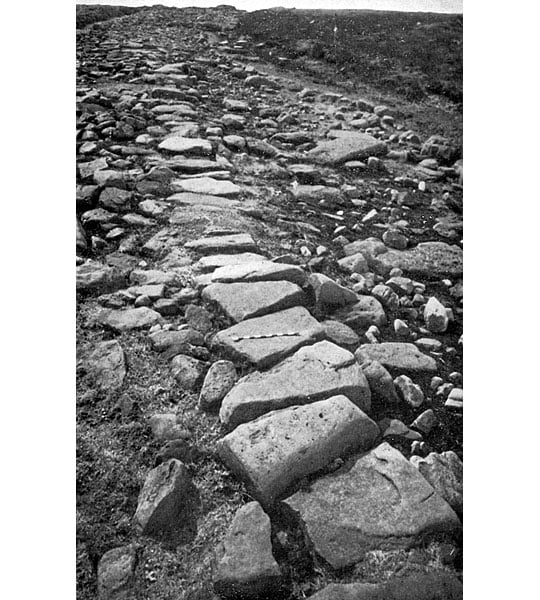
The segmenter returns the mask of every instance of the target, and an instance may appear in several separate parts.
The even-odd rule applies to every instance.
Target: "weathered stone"
[[[359,562],[369,550],[408,548],[423,541],[430,534],[456,534],[460,529],[459,519],[448,504],[401,454],[387,443],[383,443],[334,474],[323,477],[312,483],[309,490],[298,492],[283,502],[297,515],[315,552],[336,569],[344,568]]]
[[[204,337],[200,332],[190,328],[186,328],[178,331],[159,331],[149,334],[150,341],[154,349],[160,352],[165,352],[173,346],[179,346],[183,344],[204,345]]]
[[[219,360],[212,364],[206,375],[199,397],[199,407],[206,410],[218,407],[223,399],[233,386],[237,379],[237,374],[235,366],[231,361],[225,360]]]
[[[325,275],[318,273],[313,273],[308,280],[310,286],[313,290],[317,307],[323,310],[330,308],[345,306],[354,303],[358,302],[358,296],[350,290],[340,285]]]
[[[236,322],[294,306],[301,305],[306,302],[305,295],[299,286],[288,281],[262,282],[252,283],[214,283],[205,288],[201,297],[208,302],[215,302],[225,314]]]
[[[395,405],[399,400],[391,375],[383,366],[379,361],[371,361],[361,365],[369,385],[372,396],[372,401],[376,402],[383,406],[391,405]]]
[[[359,252],[359,253],[344,257],[338,261],[339,266],[344,270],[353,273],[360,273],[358,274],[366,273],[369,269],[367,261],[363,254]]]
[[[316,341],[324,336],[324,329],[311,315],[304,307],[295,307],[283,311],[244,321],[225,330],[220,331],[214,338],[214,345],[235,358],[246,359],[260,368],[271,366],[305,344]]]
[[[120,310],[107,309],[100,312],[97,317],[97,322],[103,326],[121,332],[149,327],[155,324],[161,320],[161,315],[152,309],[145,307]]]
[[[363,333],[372,325],[383,327],[386,323],[386,315],[383,307],[379,301],[375,298],[370,296],[356,296],[357,302],[337,310],[333,314],[333,318],[342,322],[356,331]]]
[[[378,423],[380,430],[384,439],[396,439],[405,440],[413,442],[416,441],[420,442],[422,440],[422,436],[419,432],[412,430],[400,420],[396,419],[385,418]]]
[[[225,283],[238,282],[279,281],[288,281],[301,286],[305,284],[307,277],[303,269],[299,266],[279,263],[264,260],[257,262],[251,261],[242,263],[219,267],[212,273],[211,281]]]
[[[424,401],[424,395],[421,388],[416,384],[406,375],[399,375],[394,381],[395,387],[403,401],[413,408],[418,408]]]
[[[360,240],[346,244],[343,249],[346,256],[352,256],[360,253],[365,257],[369,264],[372,259],[378,255],[386,253],[388,250],[379,238],[368,238],[364,240]]]
[[[172,373],[178,385],[188,391],[193,389],[201,379],[203,375],[205,367],[204,363],[190,356],[179,354],[172,359],[171,364]]]
[[[437,417],[432,409],[428,409],[421,413],[413,422],[411,426],[420,431],[424,434],[428,435],[437,422]]]
[[[178,439],[183,439],[185,436],[185,430],[177,422],[176,414],[172,413],[167,413],[163,414],[154,414],[149,420],[149,424],[152,430],[152,432],[155,438],[160,441],[164,441]]]
[[[126,282],[126,276],[124,272],[114,267],[108,266],[90,259],[77,267],[76,274],[76,287],[78,292],[89,293],[103,293],[115,291],[125,286]]]
[[[184,464],[174,458],[149,471],[139,496],[137,509],[134,518],[137,527],[142,534],[158,540],[176,544],[180,542],[186,533],[190,533],[193,508],[196,493],[188,471]]]
[[[238,254],[228,254],[204,256],[196,263],[195,267],[199,270],[205,272],[212,271],[218,268],[251,263],[267,262],[263,255],[251,253],[240,253]]]
[[[420,472],[433,487],[450,505],[460,516],[463,511],[463,464],[455,452],[451,451],[447,451],[440,454],[434,453],[430,453],[426,458],[422,458],[415,456],[411,458],[411,462]]]
[[[214,589],[217,594],[226,598],[239,598],[252,599],[272,596],[278,592],[282,579],[280,569],[272,554],[271,531],[271,524],[269,518],[257,502],[249,502],[238,510],[224,539],[218,548],[216,558],[216,565],[213,577]]]
[[[165,292],[165,286],[162,284],[147,284],[149,285],[132,286],[128,288],[128,294],[135,296],[145,296],[152,300],[156,300],[164,296]]]
[[[387,147],[385,143],[380,141],[368,134],[350,131],[348,134],[336,139],[319,142],[316,147],[308,152],[308,156],[317,163],[335,166],[353,160],[366,158],[370,156],[383,155],[387,153]]]
[[[173,272],[168,272],[152,269],[147,270],[135,269],[130,273],[130,282],[137,285],[157,285],[161,284],[166,285],[173,285],[177,280],[177,275]]]
[[[268,371],[262,372],[254,372],[240,379],[223,400],[220,412],[220,421],[230,427],[253,419],[267,412],[297,404],[306,404],[340,394],[347,396],[353,403],[366,412],[370,411],[370,401],[371,397],[368,383],[353,354],[348,351],[326,340],[298,349],[296,353]]]
[[[99,600],[134,600],[135,596],[133,587],[134,583],[134,572],[137,560],[136,550],[133,544],[112,549],[107,552],[102,556],[98,565],[97,580],[98,596]]]
[[[256,251],[257,247],[253,239],[250,234],[232,234],[220,236],[205,237],[186,243],[184,247],[206,254],[224,252],[224,251],[233,252],[243,252]]]
[[[211,314],[205,308],[195,305],[188,305],[185,311],[185,317],[188,324],[195,330],[205,334],[209,332],[213,327]]]
[[[354,350],[360,343],[360,338],[350,327],[338,321],[329,320],[322,322],[324,329],[326,338],[338,345],[350,350]]]
[[[172,195],[167,198],[168,200],[184,206],[174,211],[171,215],[169,221],[172,224],[182,223],[186,211],[185,206],[192,206],[205,208],[210,207],[218,209],[234,209],[240,205],[240,201],[227,198],[206,194],[187,192],[180,192]]]
[[[99,203],[105,208],[114,211],[128,210],[130,207],[132,197],[132,193],[124,190],[113,187],[106,187],[101,193],[99,197]]]
[[[118,341],[114,340],[98,342],[96,347],[84,362],[84,367],[86,372],[92,379],[96,388],[106,392],[113,392],[121,388],[126,374],[126,364],[124,352]]]
[[[166,150],[171,152],[180,153],[195,154],[210,155],[212,152],[212,145],[210,141],[199,138],[190,138],[178,136],[172,136],[162,141],[159,145],[159,149]]]
[[[386,342],[377,344],[364,344],[354,353],[360,363],[367,361],[374,360],[379,362],[393,374],[410,374],[431,375],[437,372],[437,363],[433,358],[421,353],[412,343],[394,342]]]
[[[278,497],[303,478],[324,468],[336,459],[357,451],[370,449],[380,434],[378,426],[345,396],[339,395],[303,406],[295,406],[272,412],[248,423],[239,426],[219,442],[218,451],[220,458],[247,486],[251,494],[265,506],[270,507]]]
[[[424,309],[424,320],[428,330],[435,333],[442,333],[446,331],[449,321],[446,309],[442,303],[435,297],[430,297]]]
[[[408,239],[405,235],[398,231],[393,229],[389,229],[383,233],[382,239],[384,243],[387,247],[395,249],[402,250],[406,249],[408,243]]]
[[[241,187],[227,180],[220,180],[209,177],[198,177],[187,179],[178,179],[171,182],[172,188],[180,192],[188,192],[228,198],[237,196],[243,191]]]
[[[457,246],[451,246],[442,242],[424,242],[409,250],[390,250],[371,259],[370,266],[378,273],[386,277],[393,268],[398,268],[407,273],[429,279],[437,279],[444,276],[457,277],[462,276],[463,268],[463,251]]]

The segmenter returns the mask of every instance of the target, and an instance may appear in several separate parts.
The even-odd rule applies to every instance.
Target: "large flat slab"
[[[188,192],[178,192],[168,197],[167,200],[175,202],[177,204],[187,206],[200,206],[204,207],[209,206],[223,208],[235,208],[241,204],[239,201],[219,196],[207,194]]]
[[[202,297],[205,301],[216,303],[225,314],[236,322],[294,306],[303,305],[306,301],[305,294],[299,286],[288,281],[268,281],[249,283],[212,283],[202,291]]]
[[[463,273],[463,251],[459,246],[451,245],[441,242],[426,242],[408,250],[389,250],[372,258],[370,265],[378,273],[385,276],[394,268],[398,268],[410,275],[432,278],[439,278],[444,276],[461,277]]]
[[[380,363],[394,375],[399,375],[403,374],[412,375],[419,374],[424,375],[435,374],[437,371],[437,363],[433,358],[421,352],[414,344],[398,342],[385,342],[377,344],[363,344],[356,350],[355,354],[359,363],[370,361],[377,361]]]
[[[200,138],[190,138],[179,136],[172,136],[164,139],[159,145],[159,149],[171,152],[208,155],[212,154],[212,145],[210,141]]]
[[[172,189],[180,191],[226,197],[234,197],[239,195],[242,190],[241,187],[230,181],[215,179],[211,177],[205,177],[204,176],[188,179],[176,179],[171,182]]]
[[[250,234],[241,233],[228,235],[203,237],[185,244],[185,247],[206,254],[224,252],[236,252],[257,251],[257,246]]]
[[[268,260],[262,260],[258,262],[252,261],[239,264],[223,266],[216,269],[212,274],[211,281],[224,283],[237,282],[281,281],[289,281],[298,285],[303,286],[306,282],[307,276],[303,269],[299,266],[282,263],[275,263]]]
[[[256,318],[246,320],[220,332],[214,337],[214,345],[233,358],[243,359],[249,361],[259,368],[268,367],[278,362],[302,346],[316,341],[324,336],[324,327],[303,307],[296,307]]]
[[[146,307],[140,307],[122,310],[108,309],[101,310],[97,317],[97,322],[101,325],[121,333],[121,332],[149,327],[157,323],[161,320],[161,316],[158,312]]]
[[[452,535],[458,532],[461,526],[458,517],[449,505],[405,458],[402,454],[387,443],[383,443],[333,474],[323,477],[312,483],[309,489],[300,491],[284,501],[301,522],[304,530],[315,552],[335,569],[349,567],[362,559],[369,550],[409,548],[422,542],[428,535],[442,533]]]
[[[266,261],[266,257],[262,255],[248,252],[244,253],[212,255],[201,257],[198,262],[194,265],[197,270],[204,272],[210,272],[222,267],[237,265],[241,265],[256,262]]]
[[[220,411],[220,421],[230,427],[251,420],[270,411],[298,404],[306,404],[340,394],[344,395],[365,412],[370,410],[371,395],[368,382],[360,366],[351,352],[324,339],[314,345],[301,347],[294,354],[268,371],[251,373],[239,380],[223,400]]]
[[[385,143],[367,134],[355,132],[351,132],[351,134],[338,138],[326,141],[319,142],[316,147],[308,152],[308,157],[318,163],[328,165],[338,165],[351,160],[366,158],[372,156],[383,155],[387,153],[387,147]]]
[[[246,424],[240,425],[218,443],[218,452],[220,457],[236,476],[245,482],[251,494],[265,506],[269,506],[291,486],[303,478],[324,468],[337,458],[357,451],[370,449],[379,435],[379,427],[345,396],[340,395],[302,406],[295,406],[272,412]]]

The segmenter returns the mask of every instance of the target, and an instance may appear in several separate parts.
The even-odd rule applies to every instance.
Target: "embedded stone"
[[[121,333],[129,330],[146,328],[158,323],[161,319],[161,315],[157,312],[147,307],[141,307],[123,310],[106,309],[101,311],[97,316],[97,322],[103,326],[114,330]]]
[[[365,344],[356,350],[355,355],[360,363],[367,361],[374,360],[380,362],[391,374],[428,375],[434,375],[437,371],[437,362],[431,357],[426,355],[419,351],[414,344],[401,342],[386,342],[375,344]]]

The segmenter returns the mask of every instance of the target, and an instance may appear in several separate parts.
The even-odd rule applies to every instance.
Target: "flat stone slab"
[[[451,245],[441,242],[424,242],[409,250],[389,250],[372,258],[370,265],[377,273],[385,276],[394,268],[398,268],[411,275],[423,277],[430,279],[439,278],[444,276],[455,277],[462,277],[463,271],[463,251],[459,246]]]
[[[185,244],[186,248],[207,254],[212,253],[256,251],[258,249],[256,244],[250,234],[233,234],[229,235],[203,237]]]
[[[301,347],[296,353],[268,371],[251,373],[239,380],[223,400],[220,411],[220,421],[226,425],[233,426],[253,419],[270,411],[287,407],[297,404],[306,404],[341,394],[348,398],[361,409],[367,412],[370,408],[371,395],[368,382],[353,354],[347,350],[324,339],[314,345]]]
[[[125,310],[106,309],[99,312],[97,318],[97,322],[101,325],[107,327],[116,331],[121,332],[149,327],[157,323],[161,320],[161,315],[157,312],[147,307],[139,307]]]
[[[394,375],[399,375],[403,374],[412,375],[418,374],[425,375],[434,374],[438,371],[436,361],[431,357],[419,351],[415,345],[410,343],[396,342],[385,342],[377,344],[365,344],[361,346],[356,350],[355,354],[359,363],[370,361],[377,361],[380,363]]]
[[[126,282],[126,273],[116,267],[105,265],[96,261],[88,260],[76,268],[76,288],[78,292],[91,293],[99,293],[112,292],[122,288]]]
[[[217,333],[213,342],[216,347],[221,349],[232,357],[249,361],[259,368],[268,367],[278,362],[302,346],[314,342],[323,337],[325,328],[303,307],[295,307],[268,315],[244,321]]]
[[[202,298],[207,301],[216,303],[225,314],[236,322],[299,305],[303,305],[306,301],[305,294],[299,286],[288,281],[267,281],[251,283],[215,283],[208,286],[202,291]]]
[[[278,564],[272,555],[271,526],[270,520],[258,502],[250,502],[238,509],[224,539],[217,549],[216,556],[216,565],[213,575],[214,591],[225,598],[249,598],[268,597],[277,592],[281,582],[281,572]]]
[[[194,265],[197,270],[204,272],[214,271],[216,269],[223,267],[238,265],[243,265],[249,263],[266,261],[266,257],[262,255],[253,253],[245,252],[247,253],[232,254],[212,255],[203,257]]]
[[[177,204],[188,206],[197,206],[205,207],[209,206],[223,208],[235,208],[241,204],[239,201],[228,198],[207,194],[188,192],[179,192],[168,197],[167,200],[175,202]],[[173,220],[171,217],[171,223]]]
[[[165,150],[178,153],[186,153],[208,155],[212,154],[212,145],[210,141],[200,138],[190,138],[179,136],[172,136],[163,140],[159,145],[159,149]]]
[[[201,194],[206,194],[215,196],[230,197],[238,196],[243,191],[241,187],[228,180],[220,180],[209,177],[198,177],[187,179],[176,179],[171,182],[172,189],[180,191],[191,192]]]
[[[458,517],[446,501],[441,498],[431,486],[402,454],[387,443],[383,443],[333,474],[323,477],[312,483],[309,489],[297,492],[284,502],[299,519],[314,551],[335,569],[341,569],[360,562],[368,551],[408,548],[420,543],[429,535],[441,533],[451,535],[456,534],[461,527]]]
[[[338,165],[356,159],[362,159],[372,156],[383,155],[387,153],[387,147],[385,143],[367,134],[356,132],[351,132],[351,134],[335,139],[319,142],[316,147],[309,151],[306,155],[316,162],[325,165]]]
[[[241,425],[218,442],[218,454],[222,460],[236,476],[244,482],[251,494],[265,506],[269,507],[296,482],[324,468],[337,458],[357,451],[370,449],[380,433],[377,425],[345,396],[339,395],[303,406],[295,406],[272,412],[246,424]]]
[[[224,283],[237,282],[283,281],[288,281],[296,284],[302,287],[306,282],[307,276],[303,269],[299,266],[273,262],[266,260],[256,262],[252,261],[234,265],[230,265],[217,268],[212,274],[211,281]]]

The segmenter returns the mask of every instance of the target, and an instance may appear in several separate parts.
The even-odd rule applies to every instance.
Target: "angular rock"
[[[268,367],[277,362],[307,343],[314,342],[323,337],[324,329],[311,315],[304,307],[295,307],[283,311],[244,321],[225,330],[220,331],[214,338],[214,345],[234,358],[238,358],[247,360],[259,368]]]
[[[436,297],[430,297],[424,309],[424,320],[428,330],[435,333],[444,333],[447,329],[449,320],[446,309],[442,303]]]
[[[213,575],[214,591],[224,598],[247,598],[245,599],[268,597],[278,593],[282,580],[280,568],[272,554],[271,531],[271,524],[269,518],[257,502],[249,502],[238,510],[224,539],[218,548],[216,558],[216,565]]]
[[[178,331],[163,330],[154,332],[149,335],[150,341],[154,349],[160,352],[164,352],[175,346],[180,346],[184,344],[200,345],[204,345],[204,338],[202,333],[191,328],[186,328]]]
[[[291,307],[305,304],[306,298],[300,287],[288,281],[263,282],[250,283],[215,283],[206,287],[202,293],[202,298],[207,301],[216,303],[225,314],[236,322]]]
[[[113,292],[125,286],[126,282],[126,276],[124,272],[114,267],[108,266],[90,259],[77,267],[76,274],[76,287],[78,292],[87,293],[102,293]]]
[[[399,399],[391,375],[383,366],[380,362],[376,361],[364,363],[361,366],[369,385],[372,396],[372,401],[376,402],[383,406],[398,404]]]
[[[424,242],[409,250],[390,250],[371,259],[370,266],[379,274],[387,276],[393,268],[397,268],[409,274],[430,279],[437,279],[444,276],[461,277],[463,272],[463,250],[457,246],[451,246],[443,242]]]
[[[206,254],[224,252],[246,252],[258,250],[256,244],[250,234],[233,234],[220,236],[205,237],[186,243],[184,247]]]
[[[307,277],[304,271],[301,267],[294,265],[273,262],[266,260],[257,262],[253,261],[219,267],[212,273],[211,281],[224,283],[237,282],[281,281],[288,281],[301,286],[305,284]]]
[[[386,323],[386,314],[382,305],[376,298],[369,296],[361,296],[357,295],[355,303],[339,309],[332,314],[333,318],[342,322],[356,331],[362,333],[366,331],[370,326],[374,325],[378,327],[383,327]]]
[[[251,253],[241,253],[237,254],[228,254],[204,256],[195,265],[198,270],[205,272],[212,271],[219,268],[252,263],[267,262],[263,255]],[[283,279],[288,280],[285,276]]]
[[[437,363],[433,358],[422,353],[416,348],[414,344],[399,342],[385,342],[377,344],[365,344],[358,348],[355,354],[360,363],[373,360],[381,363],[391,374],[428,375],[437,373]]]
[[[362,410],[369,412],[371,396],[368,383],[360,367],[352,353],[326,340],[301,348],[293,355],[266,372],[254,372],[240,379],[223,400],[220,411],[220,421],[230,427],[253,419],[270,411],[298,404],[306,404],[336,395],[343,395],[347,397]]]
[[[344,306],[358,302],[358,296],[350,290],[338,284],[328,277],[319,273],[313,273],[308,280],[310,286],[313,290],[317,307],[323,310],[330,308],[334,308]]]
[[[327,320],[322,323],[324,329],[326,338],[332,342],[349,350],[353,350],[360,344],[360,338],[350,327],[338,321],[331,320]]]
[[[385,143],[367,134],[356,132],[346,132],[349,134],[339,138],[327,141],[319,142],[316,147],[308,152],[308,157],[315,162],[325,165],[335,166],[352,160],[365,158],[372,156],[383,155],[387,153],[387,147]]]
[[[102,556],[98,565],[97,576],[98,600],[132,600],[134,597],[134,572],[137,560],[136,551],[134,545],[129,545],[111,549]]]
[[[199,396],[199,407],[206,410],[215,408],[219,406],[222,400],[231,389],[238,378],[234,363],[227,360],[219,360],[212,364],[205,377]]]
[[[190,356],[182,354],[178,354],[171,360],[171,367],[172,373],[178,385],[188,391],[193,389],[201,379],[203,375],[205,367],[204,363]]]
[[[143,535],[148,536],[160,541],[176,544],[182,541],[185,533],[191,533],[191,524],[194,502],[196,494],[190,475],[185,465],[176,459],[170,459],[149,472],[138,498],[138,504],[134,519],[137,528]]]
[[[118,341],[114,340],[99,342],[95,348],[85,361],[85,371],[92,379],[96,388],[106,392],[113,392],[121,388],[126,374],[126,364],[124,352]]]
[[[309,490],[297,492],[283,502],[299,519],[314,551],[335,569],[345,568],[359,562],[369,550],[409,548],[424,541],[427,536],[441,534],[454,535],[460,531],[459,518],[448,504],[404,457],[400,452],[385,442],[344,467],[334,474],[323,477],[312,483]]]
[[[107,309],[100,312],[97,317],[97,322],[103,326],[114,330],[121,333],[121,332],[149,327],[157,323],[161,320],[161,316],[158,312],[146,307],[141,307],[137,308],[120,310]]]
[[[410,458],[411,462],[420,472],[433,487],[441,497],[445,499],[456,512],[460,516],[463,511],[463,464],[455,452],[451,451],[447,451],[440,454],[435,453],[431,453],[425,458],[414,456]]]
[[[437,417],[432,409],[428,409],[421,413],[413,422],[411,426],[426,435],[430,433],[430,432],[437,422]]]
[[[295,406],[272,412],[246,424],[240,425],[218,443],[218,455],[235,475],[245,483],[250,493],[265,506],[271,507],[276,499],[289,489],[291,485],[329,465],[335,459],[360,450],[366,450],[372,447],[379,435],[379,427],[345,396],[339,395],[303,406]]]
[[[190,138],[178,136],[171,136],[162,141],[159,145],[159,149],[166,150],[170,152],[191,154],[210,155],[212,152],[212,145],[210,141],[199,138]]]

